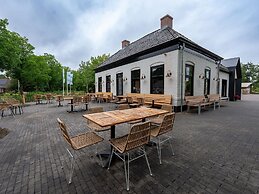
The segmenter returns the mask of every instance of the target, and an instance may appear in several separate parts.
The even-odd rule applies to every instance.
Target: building
[[[10,79],[8,78],[0,78],[0,93],[2,93],[6,92],[6,91],[8,88],[10,84]]]
[[[251,89],[252,83],[242,83],[241,86],[242,94],[250,94],[251,93]]]
[[[161,28],[131,43],[127,40],[122,41],[122,48],[99,66],[96,70],[95,77],[96,83],[96,91],[103,92],[112,92],[116,95],[124,95],[127,93],[141,93],[164,94],[169,94],[173,96],[173,104],[178,110],[182,109],[185,104],[184,99],[185,96],[194,96],[219,93],[224,96],[228,97],[229,85],[229,70],[221,64],[222,57],[200,46],[173,29],[173,18],[166,14],[161,20]]]
[[[226,59],[222,60],[222,65],[228,68],[229,72],[229,100],[232,101],[236,100],[237,99],[241,99],[241,86],[242,80],[241,65],[239,56],[234,58]]]

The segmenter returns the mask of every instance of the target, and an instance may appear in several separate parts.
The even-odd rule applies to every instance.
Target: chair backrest
[[[144,145],[148,143],[150,139],[150,123],[148,120],[147,122],[139,123],[132,126],[129,134],[128,135],[126,144],[123,152],[131,150]]]
[[[126,99],[127,97],[127,102],[131,104],[133,103],[133,98],[132,97],[128,97],[127,95]]]
[[[69,135],[67,129],[67,128],[64,122],[62,121],[58,118],[57,119],[58,123],[63,136],[67,143],[73,148],[74,148]]]
[[[91,107],[93,108],[89,108],[89,112],[92,113],[96,113],[103,112],[104,111],[103,107]]]
[[[163,120],[161,124],[160,123],[160,127],[157,135],[160,135],[166,133],[171,130],[173,129],[174,122],[175,118],[175,113],[167,113],[163,118]]]
[[[118,107],[119,110],[123,110],[128,109],[130,108],[128,104],[120,104]]]
[[[140,105],[144,105],[144,98],[137,98],[138,104]]]
[[[165,104],[163,105],[162,105],[161,109],[164,110],[166,110],[170,113],[174,112],[173,111],[173,107],[174,106]]]

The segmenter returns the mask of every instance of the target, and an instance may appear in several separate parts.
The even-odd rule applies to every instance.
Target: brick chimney
[[[166,15],[160,19],[161,23],[161,29],[166,28],[164,27],[168,27],[172,28],[173,22],[173,18],[169,15],[168,14]]]
[[[122,48],[123,48],[127,47],[130,43],[131,42],[127,40],[123,40],[122,43]]]

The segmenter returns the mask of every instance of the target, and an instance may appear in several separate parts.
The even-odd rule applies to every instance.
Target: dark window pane
[[[192,96],[193,94],[193,79],[194,67],[190,65],[187,65],[186,63],[185,70],[185,96]]]
[[[160,66],[151,67],[151,89],[150,93],[153,94],[164,94],[164,65],[158,65]]]
[[[116,76],[116,95],[118,96],[119,95],[123,95],[123,73],[118,73]]]
[[[102,92],[102,77],[99,77],[98,80],[98,92]]]
[[[135,71],[131,71],[131,92],[134,93],[140,93],[140,70],[133,70]]]
[[[110,76],[106,76],[106,92],[111,92],[111,76],[109,75]]]
[[[204,95],[209,95],[210,93],[210,71],[211,73],[210,69],[205,69],[205,73],[204,84]]]

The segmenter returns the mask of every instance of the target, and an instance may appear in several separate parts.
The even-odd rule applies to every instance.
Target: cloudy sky
[[[224,58],[236,57],[237,56],[241,57],[241,62],[245,63],[250,61],[259,65],[259,4],[257,0],[189,0],[98,0],[0,0],[1,4],[0,11],[0,18],[7,18],[9,21],[9,30],[18,32],[22,36],[26,36],[31,44],[35,47],[35,52],[38,56],[44,53],[52,53],[64,66],[68,66],[73,69],[77,69],[80,62],[89,60],[91,56],[97,56],[106,53],[112,54],[121,48],[121,41],[125,39],[134,41],[152,31],[157,30],[160,26],[160,18],[167,14],[171,15],[174,19],[173,24],[173,28],[193,41]]]

